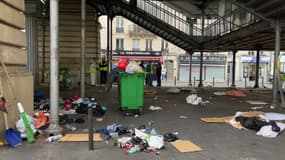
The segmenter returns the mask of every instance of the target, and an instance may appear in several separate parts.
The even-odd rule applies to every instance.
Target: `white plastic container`
[[[58,140],[63,137],[60,133],[59,135],[51,136],[47,138],[46,137],[46,142],[53,142]]]

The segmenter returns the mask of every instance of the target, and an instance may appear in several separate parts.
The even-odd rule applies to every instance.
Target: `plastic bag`
[[[164,145],[164,140],[163,136],[149,136],[147,139],[147,141],[150,147],[156,148],[157,149],[161,149]]]
[[[164,140],[163,136],[155,136],[149,135],[137,129],[135,129],[135,135],[138,137],[147,141],[150,147],[158,149],[161,149],[164,145]]]
[[[27,136],[26,133],[26,129],[22,119],[19,119],[16,124],[17,132],[18,130],[21,134],[21,137],[24,138],[28,137]],[[30,122],[30,126],[33,132],[36,133],[37,129],[36,131],[34,124],[35,123],[34,118],[28,115],[27,114],[28,119]]]
[[[132,62],[128,64],[125,71],[128,73],[134,73],[143,72],[143,70],[136,62]]]
[[[186,100],[188,104],[197,105],[201,103],[203,103],[202,98],[197,96],[196,94],[191,94],[193,95],[189,95],[186,99]]]

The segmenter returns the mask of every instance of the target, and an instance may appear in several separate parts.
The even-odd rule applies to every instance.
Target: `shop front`
[[[204,56],[203,59],[203,68],[202,77],[204,81],[211,81],[215,78],[215,81],[225,81],[226,79],[226,75],[225,77],[226,71],[226,57],[224,56]],[[189,81],[189,61],[190,57],[188,56],[180,56],[179,59],[179,80],[182,81]],[[200,56],[195,56],[195,54],[192,58],[192,66],[191,70],[192,76],[191,75],[192,80],[197,80],[199,79],[200,69]]]

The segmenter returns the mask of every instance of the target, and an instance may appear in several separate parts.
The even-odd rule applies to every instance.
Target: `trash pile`
[[[285,120],[285,114],[277,113],[271,113],[273,112],[266,113],[259,111],[252,111],[248,112],[236,112],[235,116],[219,117],[201,118],[202,121],[209,123],[228,123],[234,127],[240,129],[248,130],[252,130],[256,132],[256,135],[258,135],[269,138],[273,138],[277,137],[280,133],[284,131],[285,127],[285,123],[281,122]]]
[[[22,144],[22,139],[26,139],[28,143],[32,143],[36,141],[36,136],[42,133],[43,130],[47,129],[50,123],[50,112],[49,114],[50,106],[49,99],[45,99],[43,92],[36,92],[34,98],[34,108],[36,111],[33,116],[26,114],[23,107],[21,103],[17,104],[20,115],[20,119],[16,123],[16,130],[12,128],[9,128],[6,118],[5,121],[5,127],[6,129],[5,134],[5,138],[11,147],[15,147]],[[59,101],[60,112],[59,115],[59,121],[60,125],[65,125],[65,128],[74,132],[77,128],[70,124],[73,123],[83,123],[86,121],[82,118],[69,118],[68,115],[71,114],[88,114],[88,108],[91,107],[93,108],[93,116],[97,118],[96,121],[102,121],[102,118],[105,114],[107,110],[107,107],[98,104],[95,98],[87,97],[89,98],[82,98],[77,96],[65,99],[60,98]],[[0,105],[1,111],[6,113],[4,119],[7,115],[7,104],[4,98],[0,98]],[[59,135],[49,137],[46,142],[50,142],[60,139]]]
[[[74,97],[64,99],[60,98],[59,97],[60,116],[74,114],[78,113],[81,114],[88,114],[88,107],[92,106],[93,108],[93,115],[96,117],[103,117],[107,109],[106,107],[98,104],[95,98],[90,97],[84,98],[79,97],[81,96],[76,96]],[[44,98],[44,96],[42,92],[36,92],[34,98],[34,109],[37,110],[47,113],[49,112],[49,106],[50,104],[49,99]]]
[[[96,132],[107,136],[107,140],[111,139],[111,138],[115,139],[114,146],[116,146],[119,148],[125,149],[125,154],[133,154],[137,152],[153,152],[157,154],[159,154],[159,150],[163,149],[165,141],[170,142],[172,142],[178,140],[177,136],[175,134],[171,133],[167,133],[163,135],[159,133],[153,128],[148,128],[144,125],[139,126],[138,128],[130,129],[125,127],[121,125],[113,124],[112,124],[107,126],[107,127],[102,129],[96,130]]]
[[[120,71],[124,71],[128,73],[135,73],[144,72],[142,67],[140,66],[134,61],[129,62],[129,59],[126,57],[124,57],[118,62],[117,67]]]

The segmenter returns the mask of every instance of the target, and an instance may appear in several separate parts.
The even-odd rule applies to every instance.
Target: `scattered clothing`
[[[271,125],[267,125],[262,127],[256,134],[257,135],[258,135],[269,138],[276,138],[285,128],[285,124],[283,123],[278,122],[276,123],[277,125],[280,129],[279,131],[273,131],[273,126]]]
[[[261,128],[266,125],[268,125],[268,122],[262,120],[257,117],[246,117],[238,116],[240,117],[236,117],[235,120],[238,122],[240,122],[242,126],[248,129],[255,130],[256,132],[260,130],[260,128]]]
[[[246,94],[241,91],[237,90],[229,90],[231,91],[226,91],[226,95],[230,96],[239,97],[246,97]]]

